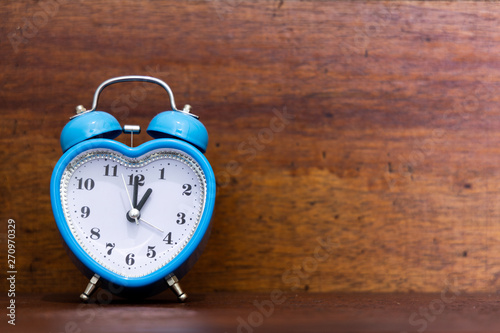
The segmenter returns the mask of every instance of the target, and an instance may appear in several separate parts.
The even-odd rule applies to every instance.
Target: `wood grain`
[[[111,300],[103,296],[89,304],[82,304],[69,294],[50,294],[18,296],[16,326],[9,326],[4,320],[0,324],[3,332],[29,331],[74,332],[121,332],[150,331],[177,332],[181,331],[198,332],[344,332],[492,332],[500,324],[498,316],[498,295],[490,294],[465,295],[448,290],[445,294],[412,294],[344,293],[340,294],[326,293],[244,293],[246,292],[194,294],[189,302],[182,304],[165,295],[137,303],[120,300]],[[7,300],[3,295],[0,300]]]
[[[187,291],[269,291],[277,287],[289,291],[440,292],[449,274],[460,274],[462,290],[496,292],[500,274],[499,173],[500,113],[498,109],[500,14],[497,2],[251,1],[71,1],[45,11],[36,1],[7,2],[0,10],[0,137],[1,149],[0,189],[2,246],[5,250],[6,219],[13,218],[17,223],[19,290],[28,294],[53,290],[79,294],[86,282],[64,253],[51,211],[49,195],[50,174],[60,155],[59,134],[77,104],[89,106],[96,86],[110,77],[129,74],[150,74],[170,83],[179,105],[190,103],[209,131],[210,139],[207,156],[214,169],[218,183],[213,232],[204,256],[182,282]],[[160,88],[131,83],[109,87],[102,96],[99,108],[115,115],[122,124],[138,124],[146,128],[151,118],[169,104]],[[149,140],[145,133],[137,138],[138,143]]]

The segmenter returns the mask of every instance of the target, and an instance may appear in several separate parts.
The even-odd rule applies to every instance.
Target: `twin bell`
[[[77,106],[77,114],[73,116],[63,129],[61,134],[60,141],[63,152],[83,141],[97,138],[114,139],[119,136],[122,132],[129,133],[139,133],[141,129],[136,126],[131,126],[125,125],[123,128],[115,117],[106,112],[96,110],[99,95],[104,88],[114,83],[136,81],[155,83],[163,87],[170,96],[171,110],[162,112],[156,115],[149,124],[147,132],[153,139],[168,138],[178,139],[189,143],[197,148],[204,154],[208,144],[208,133],[204,125],[199,121],[197,116],[190,113],[190,106],[186,105],[183,110],[178,110],[175,105],[174,97],[172,92],[167,84],[159,79],[147,76],[123,76],[110,79],[101,84],[97,89],[94,96],[93,106],[91,110],[87,110],[82,106]]]

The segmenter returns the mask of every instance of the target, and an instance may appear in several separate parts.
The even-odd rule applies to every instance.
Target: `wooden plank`
[[[434,332],[466,331],[471,332],[489,332],[500,323],[497,313],[498,296],[493,294],[465,295],[450,287],[442,293],[428,294],[380,294],[286,293],[278,289],[267,293],[221,293],[193,294],[188,303],[180,304],[167,295],[144,301],[132,302],[108,298],[103,294],[89,304],[81,303],[69,294],[47,294],[31,296],[19,296],[16,301],[16,326],[9,326],[5,320],[0,324],[6,332],[15,332],[17,328],[27,332],[37,330],[63,332],[155,331],[224,332],[332,332],[415,332],[419,331]],[[2,305],[9,300],[1,296]]]
[[[304,2],[124,1],[119,2],[90,0],[66,2],[47,14],[37,2],[21,1],[5,4],[0,10],[0,101],[1,183],[2,221],[12,218],[18,223],[18,269],[24,277],[17,282],[20,292],[37,293],[52,288],[55,280],[61,292],[80,293],[86,282],[66,257],[53,220],[48,192],[51,171],[61,154],[58,141],[61,130],[78,103],[89,106],[96,86],[110,77],[128,74],[150,74],[170,83],[179,105],[190,103],[211,134],[207,154],[219,182],[212,237],[202,258],[183,282],[188,291],[268,291],[274,288],[317,291],[439,292],[449,274],[462,274],[468,291],[495,291],[500,267],[499,248],[498,166],[500,162],[497,106],[499,18],[498,4],[486,2],[350,2]],[[144,89],[140,83],[110,87],[102,96],[100,108],[114,114],[121,123],[139,124],[145,129],[151,118],[169,104],[160,88]],[[149,140],[145,134],[137,138],[139,143]],[[6,234],[6,224],[2,222],[0,232]]]

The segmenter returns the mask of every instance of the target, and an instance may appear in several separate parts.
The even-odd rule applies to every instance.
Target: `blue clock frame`
[[[215,178],[212,168],[204,155],[197,148],[186,142],[175,139],[162,138],[149,141],[137,147],[132,148],[117,141],[106,139],[93,139],[84,141],[68,149],[60,159],[56,165],[52,175],[50,189],[53,211],[59,231],[70,251],[76,258],[78,263],[83,264],[86,275],[90,272],[97,274],[102,278],[111,283],[128,288],[137,288],[150,286],[163,279],[170,274],[175,274],[179,279],[187,273],[202,252],[210,233],[212,216],[215,204],[216,188]],[[88,149],[110,149],[130,158],[136,158],[156,149],[168,148],[183,151],[194,159],[201,167],[206,177],[207,185],[205,207],[198,226],[190,241],[186,246],[174,259],[158,270],[148,275],[141,277],[124,277],[111,271],[100,265],[85,252],[72,235],[63,213],[60,195],[60,184],[62,175],[68,164],[74,158]]]

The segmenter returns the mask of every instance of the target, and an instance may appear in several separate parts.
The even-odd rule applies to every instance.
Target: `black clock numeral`
[[[137,182],[139,186],[144,186],[145,182],[145,176],[142,174],[140,174],[136,175],[132,174],[128,176],[129,178],[129,184],[127,185],[133,186],[134,184],[134,178],[137,178]]]
[[[108,249],[107,252],[108,255],[111,255],[112,253],[112,251],[115,247],[115,243],[106,243],[106,249]]]
[[[160,178],[158,179],[165,180],[165,168],[161,168],[163,169],[160,169]]]
[[[192,194],[192,186],[189,184],[185,184],[181,187],[185,190],[182,194],[182,195],[189,196]]]
[[[81,214],[82,212],[81,217],[84,218],[88,218],[88,217],[90,214],[90,208],[87,206],[83,206],[81,209]]]
[[[156,255],[155,246],[148,246],[147,254],[146,254],[148,258],[154,258]]]
[[[167,243],[165,244],[172,245],[172,232],[170,232],[164,237],[163,241]]]
[[[78,181],[78,189],[80,189],[80,190],[84,188],[89,191],[93,189],[95,185],[95,183],[93,179],[91,178],[89,178],[84,181],[83,178],[76,178]]]
[[[109,164],[104,167],[105,168],[105,172],[104,176],[108,176],[117,177],[117,165],[110,167],[110,165]],[[110,171],[111,169],[111,173],[110,175]]]
[[[126,256],[125,260],[127,265],[131,266],[134,265],[135,261],[134,256],[135,258],[135,254],[131,253],[130,253]]]
[[[177,213],[177,217],[180,219],[176,220],[176,223],[180,225],[185,224],[186,220],[185,221],[186,214],[182,212],[178,212],[180,213]]]
[[[93,240],[98,240],[100,237],[100,229],[95,227],[91,229],[91,233],[90,238]]]

